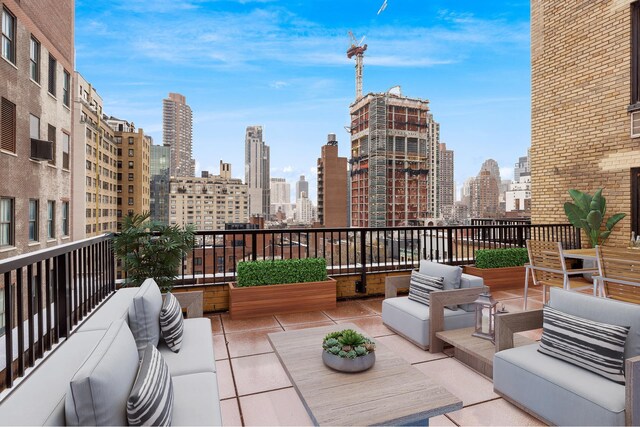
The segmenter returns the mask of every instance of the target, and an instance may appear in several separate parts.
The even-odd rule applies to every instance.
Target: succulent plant
[[[324,350],[331,354],[344,358],[354,359],[358,357],[364,356],[375,350],[375,343],[374,341],[351,329],[348,329],[340,331],[332,332],[326,335],[322,345]]]

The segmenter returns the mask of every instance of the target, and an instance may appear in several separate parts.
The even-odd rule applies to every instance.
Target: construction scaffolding
[[[387,117],[386,96],[378,96],[373,99],[369,105],[370,130],[369,135],[369,195],[368,199],[369,205],[369,227],[386,227],[387,205],[387,153],[386,149],[387,137]]]

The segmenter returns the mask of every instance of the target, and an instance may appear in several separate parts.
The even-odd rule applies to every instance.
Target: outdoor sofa
[[[92,390],[97,406],[88,409],[95,412],[89,415],[99,424],[101,419],[109,419],[112,424],[126,424],[126,402],[138,369],[140,344],[130,331],[130,315],[159,319],[162,297],[154,279],[148,279],[138,288],[125,288],[118,290],[45,359],[0,403],[0,425],[58,425],[83,424],[83,419],[77,411],[87,411],[86,402],[81,401],[84,396],[76,396],[71,392],[70,381],[79,370],[86,369],[91,360],[99,362],[92,369],[97,377]],[[184,332],[181,347],[178,353],[172,352],[161,337],[157,348],[168,366],[174,395],[172,425],[222,425],[210,320],[206,318],[184,319]],[[152,321],[144,333],[150,334],[159,333]],[[139,322],[131,328],[140,331]],[[72,399],[74,411],[69,407]]]

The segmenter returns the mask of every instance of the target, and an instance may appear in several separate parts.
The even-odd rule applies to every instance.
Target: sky
[[[262,124],[264,139],[271,149],[271,177],[284,177],[294,186],[301,174],[310,182],[310,197],[316,201],[316,163],[329,132],[337,135],[340,156],[349,157],[349,106],[355,99],[355,62],[345,56],[350,44],[349,30],[368,45],[364,60],[363,92],[384,92],[399,84],[404,95],[429,100],[433,117],[440,125],[440,140],[455,152],[455,180],[459,189],[465,179],[478,173],[483,161],[491,157],[499,163],[503,180],[512,177],[514,165],[530,146],[530,108],[529,1],[501,0],[482,2],[475,0],[387,0],[387,7],[378,14],[384,0],[306,0],[76,0],[75,32],[76,68],[103,97],[105,113],[131,121],[154,139],[155,144],[162,144],[162,101],[171,91],[185,95],[193,113],[193,154],[198,169],[218,174],[220,159],[232,165],[232,176],[244,179],[244,142],[246,126]]]

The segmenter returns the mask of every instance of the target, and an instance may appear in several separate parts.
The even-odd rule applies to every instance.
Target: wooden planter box
[[[482,269],[472,266],[464,266],[463,271],[465,273],[484,278],[484,284],[494,290],[524,288],[525,274],[525,266]],[[529,286],[533,286],[533,281],[531,277],[529,277]]]
[[[235,283],[229,283],[229,310],[231,319],[233,320],[278,314],[296,313],[322,310],[336,308],[336,280],[329,277],[326,281],[246,287],[235,287]]]

